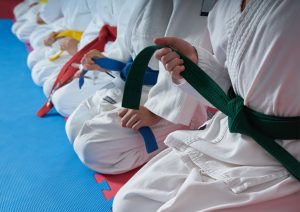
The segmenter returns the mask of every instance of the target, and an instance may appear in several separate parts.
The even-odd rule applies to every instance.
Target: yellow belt
[[[80,40],[82,36],[83,32],[72,30],[67,30],[63,31],[57,34],[55,38],[57,39],[65,37],[69,37],[74,39],[78,41],[80,41]],[[49,56],[49,61],[54,61],[58,59],[64,52],[64,50],[60,50],[59,52],[55,54],[50,57]]]
[[[48,0],[39,0],[39,3],[48,3]]]

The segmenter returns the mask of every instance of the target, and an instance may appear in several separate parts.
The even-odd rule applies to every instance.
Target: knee
[[[20,27],[22,26],[23,22],[22,21],[19,21],[15,22],[12,26],[12,30],[13,34],[16,34]]]
[[[81,128],[82,122],[82,120],[75,115],[70,115],[72,116],[68,117],[65,127],[66,132],[68,139],[71,144],[73,144]]]
[[[117,212],[121,212],[136,211],[136,208],[132,208],[131,205],[132,207],[131,201],[128,201],[126,197],[128,193],[128,189],[126,189],[127,185],[125,183],[125,186],[124,186],[119,190],[114,198],[113,204],[112,207],[112,211]]]
[[[44,64],[42,60],[41,62],[43,63],[38,63],[33,67],[32,72],[32,78],[35,84],[37,84],[39,86],[43,86],[45,82],[50,76],[54,68],[51,66],[47,64]]]
[[[114,139],[113,138],[101,137],[101,134],[93,133],[86,133],[86,124],[85,124],[76,138],[73,145],[75,151],[82,163],[91,169],[100,173],[107,174],[118,174],[127,172],[142,165],[149,160],[151,156],[147,154],[143,147],[129,148],[127,144],[132,141],[132,140]]]
[[[38,33],[39,33],[39,31],[35,31],[30,35],[29,40],[30,44],[34,50],[35,49],[36,49],[44,47],[43,41],[40,37]]]
[[[130,180],[119,190],[114,198],[114,199],[112,207],[112,211],[117,212],[139,211],[144,211],[151,212],[158,211],[158,209],[161,205],[162,204],[158,201],[153,200],[146,194],[150,191],[145,187],[144,186],[149,182],[146,182],[142,179],[138,177],[134,177],[136,178]],[[138,183],[135,181],[139,181]]]
[[[41,52],[38,52],[42,50],[33,50],[33,51],[29,53],[27,60],[27,65],[30,69],[34,69],[33,68],[39,61],[43,59],[43,56]]]
[[[77,136],[73,144],[73,147],[75,152],[82,163],[86,166],[94,170],[95,170],[95,165],[100,163],[101,160],[100,160],[99,156],[96,156],[101,154],[101,151],[94,146],[92,142],[89,142],[88,137],[87,139],[85,135],[82,136],[78,137]]]
[[[46,97],[48,98],[51,92],[54,82],[56,78],[48,78],[45,82],[43,86],[43,91]]]
[[[42,81],[42,78],[41,73],[43,68],[38,62],[33,68],[31,74],[33,80],[36,85],[41,86],[43,85],[44,81],[43,79]]]
[[[82,163],[89,168],[97,172],[105,174],[118,174],[124,172],[124,171],[119,172],[119,171],[120,170],[116,169],[115,160],[116,154],[108,151],[109,150],[105,149],[105,144],[102,145],[101,143],[93,142],[93,140],[88,134],[84,134],[82,135],[78,135],[75,140],[73,144],[73,147],[75,152]]]
[[[25,13],[27,8],[28,8],[28,6],[26,2],[22,2],[18,4],[18,6],[17,4],[13,10],[14,17],[16,18],[16,19],[24,13]]]
[[[75,109],[72,105],[72,104],[71,100],[68,99],[73,97],[64,93],[62,89],[64,88],[60,88],[53,94],[52,99],[53,104],[57,112],[63,116],[66,117],[70,116],[70,115],[74,110]]]
[[[36,51],[32,51],[28,54],[27,61],[27,65],[29,69],[32,69],[33,67],[36,63],[35,57],[34,56],[34,52]]]
[[[16,35],[19,40],[23,42],[29,42],[29,37],[31,33],[34,29],[34,26],[30,24],[25,24],[20,27],[19,28],[16,32]]]

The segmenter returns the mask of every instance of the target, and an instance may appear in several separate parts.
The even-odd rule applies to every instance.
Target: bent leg
[[[113,211],[117,212],[138,211],[146,211],[144,212],[157,211],[166,202],[173,198],[184,182],[188,174],[189,170],[173,151],[169,147],[156,156],[151,160],[128,181],[118,192],[114,199],[113,206]]]
[[[111,81],[111,77],[110,77],[103,73],[98,74],[99,79],[97,80],[89,79],[85,79],[85,82],[81,89],[79,87],[79,79],[75,79],[71,82],[59,89],[54,93],[52,97],[52,101],[58,113],[59,113],[64,116],[70,116],[70,115],[76,108],[82,102],[94,94],[99,90],[109,83]]]
[[[28,69],[33,69],[34,66],[39,62],[45,59],[45,55],[46,47],[42,47],[44,48],[35,49],[28,54],[27,61],[27,66],[30,68]]]
[[[233,192],[226,180],[220,179],[215,179],[207,175],[207,169],[205,172],[190,160],[191,149],[180,149],[181,154],[174,149],[166,154],[161,153],[143,167],[118,193],[114,200],[113,210],[117,212],[130,211],[136,209],[140,209],[146,211],[216,211],[263,211],[277,201],[287,202],[292,204],[277,205],[271,211],[294,211],[297,199],[299,202],[300,188],[299,182],[291,177],[269,181],[251,188],[242,192]],[[189,131],[178,131],[169,135],[166,140],[172,139],[181,140],[189,134]],[[194,153],[193,157],[206,158],[202,165],[213,163],[215,160],[199,152],[199,155]],[[182,154],[182,151],[187,151],[187,154]],[[292,197],[297,194],[298,198]],[[175,181],[180,178],[181,180]]]
[[[48,25],[38,25],[38,27],[32,33],[29,38],[29,41],[33,49],[37,49],[43,47],[44,47],[44,39],[54,30]]]
[[[101,173],[112,174],[116,174],[126,172],[142,165],[148,161],[159,152],[165,148],[165,146],[163,142],[168,134],[183,127],[180,125],[175,125],[165,120],[162,120],[157,124],[151,127],[156,139],[159,149],[152,153],[147,154],[143,138],[139,132],[129,128],[123,128],[120,123],[120,117],[117,115],[121,108],[117,107],[109,111],[103,111],[92,119],[85,121],[81,129],[74,142],[74,149],[80,159],[85,165],[94,170]]]
[[[36,84],[39,86],[43,86],[45,82],[51,75],[55,73],[57,74],[61,69],[64,64],[69,60],[71,56],[69,55],[64,55],[57,60],[53,62],[46,59],[39,62],[33,67],[31,74],[32,74],[32,78],[35,84]]]

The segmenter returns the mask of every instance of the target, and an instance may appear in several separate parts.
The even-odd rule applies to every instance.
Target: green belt
[[[184,61],[185,70],[182,74],[183,78],[197,90],[204,98],[218,109],[228,116],[228,124],[230,132],[243,134],[251,137],[262,147],[285,167],[294,177],[300,181],[300,162],[282,147],[273,140],[276,139],[300,139],[300,117],[279,117],[266,115],[252,110],[249,108],[243,105],[244,100],[240,97],[235,95],[232,88],[229,91],[227,96],[218,84],[211,79],[204,71],[184,55],[175,50]],[[152,56],[156,50],[166,47],[162,46],[148,46],[138,54],[133,63],[130,71],[127,77],[123,98],[122,106],[126,108],[137,109],[139,108],[144,75],[144,73]]]

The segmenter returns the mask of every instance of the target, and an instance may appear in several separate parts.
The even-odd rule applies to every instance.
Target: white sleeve
[[[28,4],[30,5],[36,3],[38,3],[38,0],[27,0]]]
[[[46,24],[49,24],[57,20],[63,16],[61,9],[61,5],[60,0],[48,0],[48,2],[42,5],[40,9],[40,17],[44,20]]]
[[[98,23],[100,22],[95,19],[97,18],[93,18],[87,27],[84,31],[80,41],[79,44],[78,48],[80,49],[82,48],[92,41],[96,38],[98,37],[99,31],[104,24],[102,21],[102,23]]]
[[[60,18],[49,25],[52,27],[52,28],[54,32],[58,32],[64,30],[64,18],[62,18],[64,17]]]
[[[127,1],[123,4],[120,3],[120,1],[111,1],[111,3],[109,11],[110,15],[106,14],[107,17],[111,16],[113,19],[112,23],[115,22],[117,26],[117,36],[116,40],[107,47],[103,53],[106,57],[118,60],[123,62],[127,62],[131,57],[131,54],[126,40],[128,35],[127,32],[128,25],[129,23],[129,19],[132,13],[132,12],[129,7],[127,11],[127,7],[132,5]]]
[[[124,41],[124,37],[118,34],[116,41],[114,41],[108,48],[107,47],[103,53],[105,57],[111,58],[117,60],[124,62],[127,62],[131,56],[129,50]]]
[[[199,47],[195,49],[197,49],[199,61],[198,62],[198,66],[210,76],[221,88],[226,94],[231,85],[231,82],[228,73],[227,69],[220,65],[219,63],[212,54],[203,48]],[[178,82],[174,83],[182,90],[195,98],[199,99],[204,104],[210,105],[192,86],[183,79]]]
[[[174,84],[170,76],[165,69],[161,62],[159,65],[159,70],[160,70],[157,83],[152,87],[149,93],[148,98],[144,106],[152,112],[161,117],[173,123],[187,125],[185,126],[190,126],[192,122],[197,126],[207,120],[206,107],[198,102],[199,101],[186,93],[181,91],[181,89]]]

